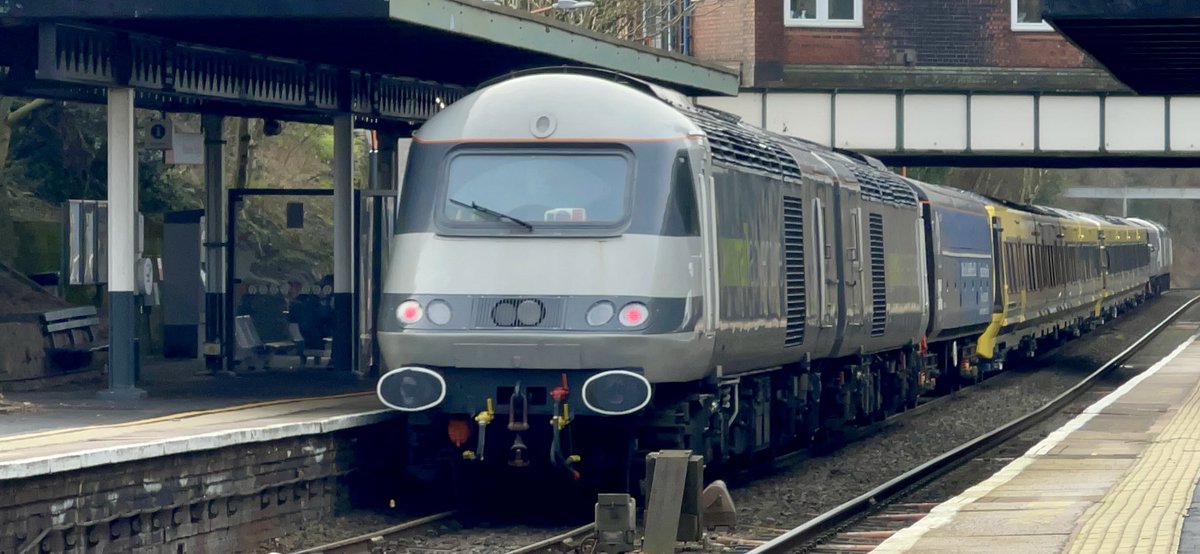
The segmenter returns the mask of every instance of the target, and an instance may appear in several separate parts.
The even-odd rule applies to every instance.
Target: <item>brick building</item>
[[[1041,20],[1043,0],[693,0],[691,53],[699,58],[741,69],[741,93],[735,97],[700,97],[698,102],[738,115],[748,123],[831,146],[867,152],[896,165],[1044,164],[1059,167],[1089,167],[1098,164],[1181,164],[1200,151],[1200,97],[1137,97],[1098,63]]]
[[[693,52],[697,57],[741,68],[744,87],[754,89],[815,90],[901,90],[1085,92],[1117,92],[1125,89],[1087,56],[1040,19],[1042,0],[699,0],[693,14]]]

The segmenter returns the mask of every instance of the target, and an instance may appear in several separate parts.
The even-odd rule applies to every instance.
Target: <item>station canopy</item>
[[[1043,0],[1043,17],[1069,39],[1107,68],[1116,78],[1139,93],[1168,95],[1200,93],[1200,2],[1193,0]]]
[[[633,75],[693,95],[737,94],[737,71],[581,29],[550,18],[474,0],[127,0],[34,0],[4,3],[0,19],[0,63],[5,66],[3,93],[102,102],[107,87],[128,86],[136,89],[138,106],[155,109],[276,117],[297,120],[324,120],[332,114],[351,112],[365,125],[420,122],[484,81],[521,69],[565,65],[595,67]]]

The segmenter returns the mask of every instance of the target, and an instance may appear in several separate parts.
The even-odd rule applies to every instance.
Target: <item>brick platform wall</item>
[[[0,552],[58,552],[72,549],[93,552],[169,552],[173,553],[255,551],[261,543],[311,522],[326,518],[346,502],[354,481],[367,479],[375,492],[388,488],[382,483],[403,460],[400,448],[385,438],[396,433],[388,422],[324,435],[300,437],[191,453],[16,480],[0,481]]]

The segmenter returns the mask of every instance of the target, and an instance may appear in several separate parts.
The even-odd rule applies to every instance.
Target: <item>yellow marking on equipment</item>
[[[990,359],[994,358],[995,342],[999,332],[1004,325],[1005,319],[1003,313],[993,313],[992,321],[977,341],[976,351],[983,358]]]
[[[203,410],[185,412],[126,422],[57,429],[18,435],[0,436],[0,443],[16,441],[90,430],[123,428],[166,421],[176,420],[221,413],[307,401],[315,401],[375,395],[374,391],[361,392],[315,397],[306,397],[274,400]]]
[[[1069,553],[1116,552],[1178,552],[1182,522],[1191,503],[1195,484],[1200,477],[1200,457],[1194,454],[1200,450],[1200,386],[1196,386],[1183,404],[1131,468],[1095,508],[1087,512],[1069,546]],[[1196,363],[1200,357],[1194,357],[1189,363]]]

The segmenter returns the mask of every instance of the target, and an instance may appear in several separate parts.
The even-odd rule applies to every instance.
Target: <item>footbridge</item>
[[[844,91],[776,92],[768,90],[745,90],[735,97],[699,97],[700,103],[737,114],[749,123],[835,147],[867,152],[893,165],[1024,166],[1060,167],[1137,166],[1195,166],[1200,149],[1200,97],[1140,96],[1129,94],[1047,94],[1037,91],[1000,93],[964,91]]]

